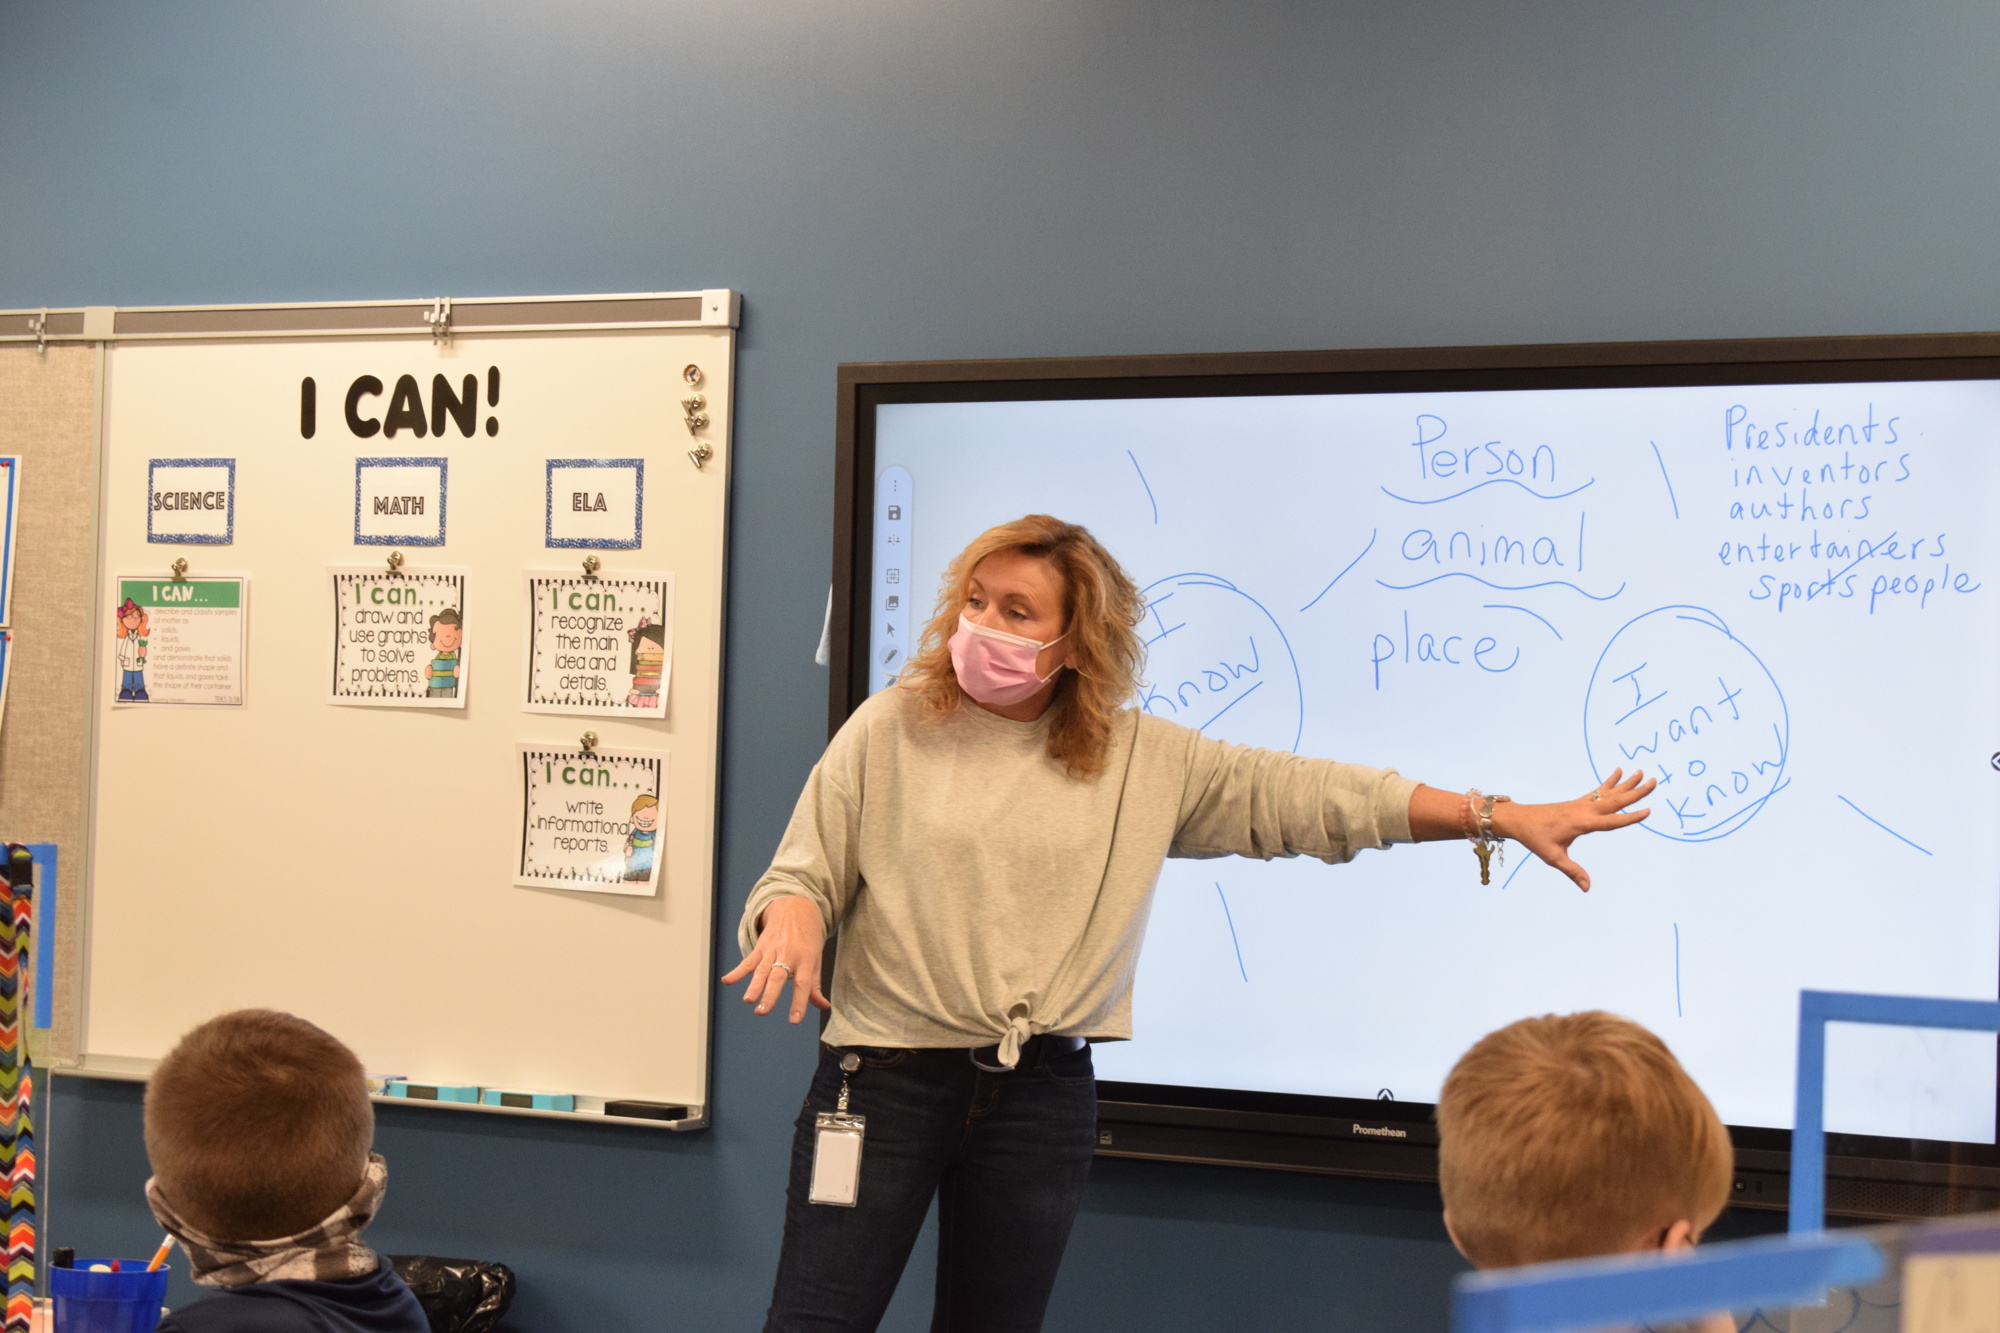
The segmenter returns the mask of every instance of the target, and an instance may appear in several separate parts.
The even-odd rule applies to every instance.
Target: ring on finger
[[[770,970],[783,969],[789,977],[795,971],[791,966],[780,961],[774,961],[770,966]]]

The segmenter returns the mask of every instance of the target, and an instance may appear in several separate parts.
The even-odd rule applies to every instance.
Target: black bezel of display
[[[1014,360],[841,364],[838,376],[829,737],[866,695],[875,408],[884,403],[1011,401],[2000,379],[2000,333],[1827,338],[1381,349]],[[1419,1181],[1436,1180],[1435,1133],[1429,1104],[1103,1081],[1100,1085],[1100,1154],[1251,1166]],[[2000,1146],[1828,1134],[1828,1208],[1835,1215],[1903,1217],[2000,1208]],[[1731,1126],[1737,1153],[1736,1201],[1749,1206],[1783,1207],[1789,1131]]]

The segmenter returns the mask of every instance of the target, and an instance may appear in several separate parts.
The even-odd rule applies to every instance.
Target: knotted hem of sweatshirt
[[[1027,1004],[1018,1002],[1010,1012],[1007,1030],[998,1044],[997,1060],[1000,1065],[1011,1070],[1018,1067],[1022,1045],[1036,1034],[1034,1026],[1027,1015]]]

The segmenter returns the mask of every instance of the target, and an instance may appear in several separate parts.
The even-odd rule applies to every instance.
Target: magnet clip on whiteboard
[[[171,579],[175,582],[186,582],[189,567],[189,563],[185,557],[180,557],[175,559],[170,567]]]
[[[586,756],[594,755],[595,748],[599,742],[599,736],[593,731],[585,731],[580,738],[579,744],[582,751]]]
[[[601,567],[601,560],[594,554],[585,557],[582,562],[583,578],[587,581],[598,581],[598,571]]]
[[[386,573],[392,577],[402,577],[401,568],[405,561],[403,553],[399,550],[392,550],[386,558]]]

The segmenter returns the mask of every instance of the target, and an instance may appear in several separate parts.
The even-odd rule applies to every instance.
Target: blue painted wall
[[[441,2],[0,3],[0,307],[738,287],[747,294],[740,361],[723,843],[723,916],[732,916],[762,865],[822,737],[824,674],[809,663],[826,586],[834,365],[844,360],[1940,330],[1993,327],[2000,252],[2000,9],[1971,0],[1595,3],[1517,0],[959,0]],[[810,1069],[811,1034],[754,1021],[730,1004],[717,1022],[715,1130],[699,1137],[447,1120],[419,1110],[384,1111],[380,1138],[395,1172],[382,1245],[503,1258],[522,1272],[520,1329],[752,1328],[776,1257],[786,1127]],[[1055,1302],[1056,1330],[1240,1326],[1441,1329],[1451,1259],[1428,1191],[1358,1182],[1111,1162],[1101,1164]],[[58,1239],[137,1255],[150,1245],[136,1088],[64,1082],[51,1151]],[[921,1273],[892,1312],[893,1329],[924,1327]]]

